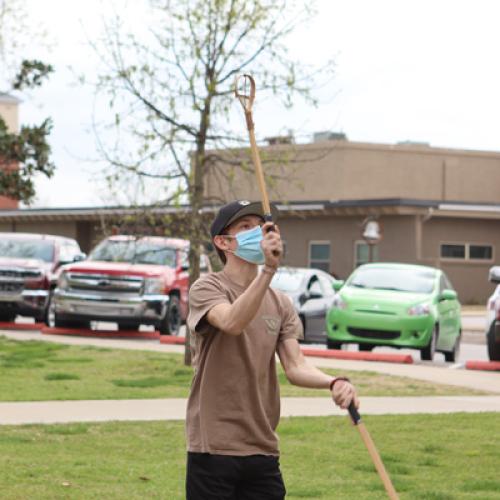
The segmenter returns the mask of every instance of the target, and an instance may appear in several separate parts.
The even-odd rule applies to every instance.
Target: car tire
[[[82,320],[63,320],[59,318],[55,312],[54,314],[54,327],[59,328],[85,329],[90,329],[90,321]]]
[[[445,361],[448,362],[457,362],[460,353],[461,339],[461,330],[455,341],[452,351],[448,352],[444,352]]]
[[[438,331],[437,326],[434,326],[428,345],[420,350],[422,360],[427,360],[432,361],[434,357],[436,350]]]
[[[492,322],[491,326],[487,334],[487,345],[488,353],[490,361],[500,361],[500,343],[495,343],[495,322]]]
[[[360,351],[369,352],[373,350],[374,346],[375,345],[369,344],[358,344],[358,350]]]
[[[16,314],[8,312],[3,312],[1,313],[0,314],[0,322],[14,322],[16,317]]]
[[[166,312],[163,318],[159,321],[158,328],[160,335],[179,335],[181,325],[180,302],[179,298],[175,295],[170,295],[169,302]]]
[[[136,331],[139,329],[140,323],[136,322],[118,322],[118,330],[121,331]]]
[[[51,291],[48,297],[48,301],[46,307],[43,317],[43,321],[48,327],[53,328],[55,327],[55,306],[53,300],[53,292]]]
[[[301,343],[306,343],[306,321],[304,316],[302,315],[299,316],[303,327],[303,338],[298,340]]]
[[[342,345],[340,342],[337,342],[327,338],[327,342],[326,340],[328,350],[329,349],[333,349],[340,350]]]

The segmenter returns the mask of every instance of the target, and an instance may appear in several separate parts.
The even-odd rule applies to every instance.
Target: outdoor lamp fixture
[[[382,228],[380,222],[376,219],[372,217],[367,217],[362,224],[362,236],[365,241],[369,246],[369,262],[373,262],[373,249],[374,245],[378,244],[382,238]]]

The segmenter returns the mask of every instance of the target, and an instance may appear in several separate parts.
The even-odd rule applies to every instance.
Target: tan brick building
[[[271,198],[277,202],[282,212],[280,225],[287,249],[285,264],[297,266],[318,266],[345,279],[356,266],[368,260],[368,248],[362,237],[362,224],[369,217],[377,218],[383,229],[383,237],[374,252],[374,260],[426,264],[442,268],[455,286],[463,303],[484,303],[494,287],[487,281],[489,268],[500,261],[500,153],[436,148],[420,144],[383,145],[351,142],[346,140],[328,140],[305,144],[286,144],[261,148],[267,174],[272,174]],[[102,236],[103,221],[133,213],[133,208],[102,208],[0,210],[0,231],[19,231],[52,233],[76,238],[86,253]],[[210,168],[204,192],[212,201],[206,208],[208,216],[223,201],[237,198],[260,199],[246,150],[231,150],[213,156],[227,155],[229,163],[214,163]],[[159,216],[189,211],[188,207],[166,207],[154,209]]]
[[[17,132],[19,128],[18,108],[19,100],[12,96],[4,93],[0,93],[0,117],[2,117],[6,124],[9,132]],[[18,201],[0,195],[0,209],[18,209]],[[15,165],[3,166],[0,161],[1,168],[15,168]]]

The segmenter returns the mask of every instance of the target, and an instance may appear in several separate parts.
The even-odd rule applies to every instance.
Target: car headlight
[[[62,272],[59,276],[57,283],[57,286],[58,288],[63,290],[69,288],[69,285],[66,273],[64,272]]]
[[[343,310],[346,309],[347,305],[345,301],[337,294],[334,298],[332,302],[332,308],[335,309]]]
[[[164,292],[164,285],[163,280],[162,280],[158,278],[146,278],[144,281],[144,294],[163,294]]]
[[[407,311],[410,316],[422,316],[429,315],[431,311],[430,309],[430,305],[426,303],[424,304],[418,304],[411,307]]]

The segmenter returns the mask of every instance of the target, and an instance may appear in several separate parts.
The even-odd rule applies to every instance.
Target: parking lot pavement
[[[119,400],[63,401],[9,403],[0,403],[0,425],[49,424],[83,422],[184,420],[186,412],[186,399],[173,398],[169,399]],[[431,397],[366,397],[362,399],[361,415],[406,414],[416,413],[493,412],[500,412],[500,396],[435,396]],[[305,398],[281,398],[281,417],[300,416],[316,416],[343,415],[347,417],[347,412],[336,407],[329,397]]]

